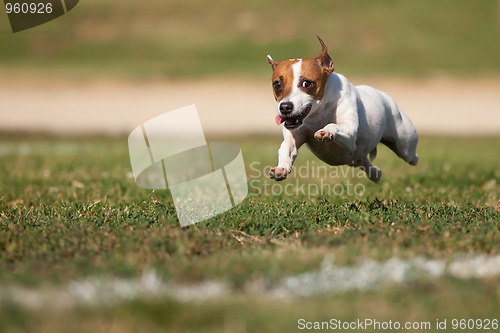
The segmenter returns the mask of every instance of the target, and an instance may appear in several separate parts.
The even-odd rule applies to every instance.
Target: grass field
[[[500,71],[500,28],[498,0],[470,1],[466,0],[420,1],[367,0],[275,1],[256,0],[251,2],[236,2],[228,0],[201,1],[155,0],[144,2],[129,0],[110,0],[104,1],[83,0],[68,14],[43,26],[15,34],[11,33],[6,16],[0,22],[0,69],[9,72],[35,72],[41,75],[54,74],[66,76],[110,76],[140,78],[177,78],[228,75],[269,75],[265,56],[270,53],[276,59],[313,57],[320,48],[314,35],[319,34],[329,46],[338,72],[354,75],[413,76],[448,75],[498,75]]]
[[[411,168],[382,146],[374,163],[384,171],[381,183],[375,185],[354,169],[329,167],[317,160],[306,148],[302,148],[291,176],[279,184],[267,178],[267,170],[276,164],[280,135],[208,137],[209,141],[231,141],[242,147],[250,193],[240,205],[210,220],[184,228],[179,225],[170,192],[139,189],[132,176],[126,138],[84,137],[55,137],[38,134],[24,135],[6,127],[7,132],[0,132],[0,332],[299,332],[299,319],[311,322],[363,320],[421,323],[418,332],[437,331],[437,322],[447,321],[445,332],[456,332],[454,320],[490,320],[491,332],[500,318],[500,137],[422,137],[419,144],[420,165]],[[242,79],[267,76],[271,71],[264,57],[269,53],[276,59],[311,57],[319,50],[316,33],[326,41],[338,72],[364,78],[375,77],[497,77],[500,73],[500,6],[497,0],[394,1],[390,0],[251,1],[111,0],[85,0],[63,17],[29,31],[12,34],[6,18],[0,21],[0,75],[5,90],[15,80],[18,86],[53,80],[63,86],[87,77],[90,86],[101,78],[136,83],[207,77]],[[392,331],[367,327],[366,331]]]
[[[279,136],[222,138],[240,145],[246,163],[250,192],[246,200],[234,209],[207,221],[185,228],[179,226],[169,192],[139,189],[132,180],[126,139],[59,139],[35,136],[31,138],[2,137],[0,144],[0,332],[30,331],[51,332],[83,331],[122,332],[142,331],[195,332],[296,332],[299,317],[308,321],[353,320],[360,318],[399,321],[425,321],[448,320],[448,332],[453,318],[500,318],[500,277],[462,278],[446,274],[437,277],[419,276],[400,284],[388,283],[365,289],[359,288],[274,297],[273,293],[287,278],[318,270],[334,257],[336,267],[359,267],[368,259],[380,264],[395,258],[402,261],[425,260],[449,261],[478,255],[493,256],[500,254],[499,167],[500,138],[457,138],[423,137],[419,144],[420,164],[416,167],[407,166],[387,149],[381,148],[375,164],[385,172],[378,186],[346,168],[328,168],[315,159],[306,147],[301,150],[296,165],[297,174],[279,185],[289,185],[298,194],[290,196],[265,177],[264,169],[275,164]],[[223,284],[226,292],[205,301],[173,296],[170,292],[121,297],[115,303],[95,302],[57,305],[58,292],[68,293],[66,287],[85,281],[136,281],[144,278],[144,272],[153,272],[163,285],[181,288],[195,288],[210,282]],[[28,307],[30,291],[46,295],[41,305]],[[342,195],[313,192],[319,188],[344,189]],[[348,193],[347,184],[357,185],[357,192]],[[328,176],[314,171],[328,170]]]

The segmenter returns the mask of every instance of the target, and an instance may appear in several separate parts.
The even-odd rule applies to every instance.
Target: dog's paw
[[[285,168],[279,167],[272,167],[269,173],[269,177],[274,180],[279,181],[283,180],[287,178],[288,172]]]
[[[323,130],[319,130],[315,132],[314,136],[316,140],[323,141],[331,141],[335,138],[334,137],[333,133]]]
[[[382,171],[379,169],[375,167],[372,167],[368,173],[368,178],[375,183],[379,183],[380,180],[382,176]]]

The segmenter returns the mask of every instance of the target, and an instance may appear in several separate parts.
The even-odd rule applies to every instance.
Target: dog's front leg
[[[349,85],[350,89],[348,89],[336,109],[336,122],[328,124],[321,129],[315,132],[314,137],[320,141],[330,141],[334,140],[336,143],[352,152],[356,151],[356,143],[359,124],[358,111],[358,98],[353,86]]]
[[[323,128],[315,132],[314,136],[316,140],[323,141],[330,141],[335,140],[335,142],[352,152],[356,151],[357,129],[353,126],[347,125],[341,125],[333,123],[330,123]]]
[[[278,151],[278,166],[270,169],[269,176],[273,180],[280,181],[285,179],[291,171],[291,168],[294,162],[300,147],[304,142],[304,141],[301,137],[293,136],[291,132],[285,129],[283,131],[284,136],[284,140],[281,145]]]

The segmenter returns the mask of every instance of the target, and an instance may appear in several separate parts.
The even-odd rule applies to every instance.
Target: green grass
[[[155,0],[144,2],[128,0],[110,0],[105,2],[95,1],[82,1],[68,14],[45,25],[12,35],[6,18],[0,25],[0,68],[10,71],[62,75],[174,78],[227,75],[269,75],[269,69],[264,56],[271,53],[275,59],[302,58],[314,56],[320,49],[314,35],[321,35],[329,47],[338,72],[353,75],[401,75],[405,76],[452,75],[500,75],[500,31],[498,17],[498,0],[469,1],[465,0],[421,1],[366,0],[346,1],[339,0],[271,2],[267,1],[237,2],[226,0],[205,1]]]
[[[33,311],[8,302],[0,308],[1,332],[20,328],[43,331],[110,331],[163,330],[184,332],[255,331],[278,332],[296,329],[298,319],[316,320],[369,318],[400,320],[424,320],[497,317],[500,312],[500,280],[496,278],[466,281],[445,277],[434,280],[416,281],[410,285],[365,292],[348,292],[331,297],[327,295],[284,301],[249,296],[244,291],[249,282],[261,280],[272,286],[285,277],[317,269],[326,254],[334,254],[338,265],[356,265],[364,258],[383,260],[393,257],[409,259],[419,256],[436,259],[448,259],[467,254],[498,254],[500,250],[499,177],[500,138],[454,138],[424,137],[419,144],[420,165],[410,167],[385,148],[380,148],[376,163],[384,172],[381,184],[373,184],[359,174],[326,178],[311,174],[313,170],[346,171],[327,167],[302,148],[294,168],[303,173],[278,184],[299,189],[297,195],[279,194],[275,183],[267,178],[263,170],[275,164],[280,137],[224,138],[241,145],[251,186],[248,198],[234,209],[204,222],[185,228],[179,226],[169,191],[151,191],[138,188],[130,177],[130,163],[125,139],[61,139],[38,137],[24,139],[4,137],[0,145],[0,285],[22,285],[31,287],[56,286],[93,276],[133,278],[147,269],[155,269],[167,282],[194,283],[210,280],[225,281],[234,291],[229,297],[205,303],[181,303],[168,298],[125,302],[112,307],[85,307],[73,309]],[[324,183],[345,187],[348,182],[363,189],[362,195],[315,195],[300,188],[312,189]]]

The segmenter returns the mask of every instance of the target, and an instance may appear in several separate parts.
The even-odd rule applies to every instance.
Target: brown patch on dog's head
[[[311,96],[316,100],[320,100],[323,98],[326,84],[331,73],[323,70],[316,59],[304,59],[302,61],[301,74],[299,80],[299,89]]]
[[[294,72],[292,66],[301,60],[301,66],[298,80],[297,82],[297,88],[319,101],[323,98],[326,85],[331,74],[334,70],[333,62],[329,54],[326,46],[319,36],[317,37],[323,49],[312,59],[275,61],[268,55],[267,59],[273,70],[272,82],[275,99],[279,101],[288,95],[293,90],[294,76]]]
[[[326,85],[331,74],[334,70],[334,65],[332,60],[328,53],[328,49],[322,39],[318,35],[317,37],[323,49],[318,53],[314,59],[303,59],[301,73],[302,77],[299,81],[299,86],[302,90],[310,95],[317,100],[321,100],[323,98]]]
[[[300,60],[287,60],[279,62],[274,61],[268,56],[268,61],[271,65],[273,69],[272,82],[273,90],[275,98],[278,101],[282,99],[290,93],[292,89],[293,79],[294,79],[293,70],[292,66]]]

